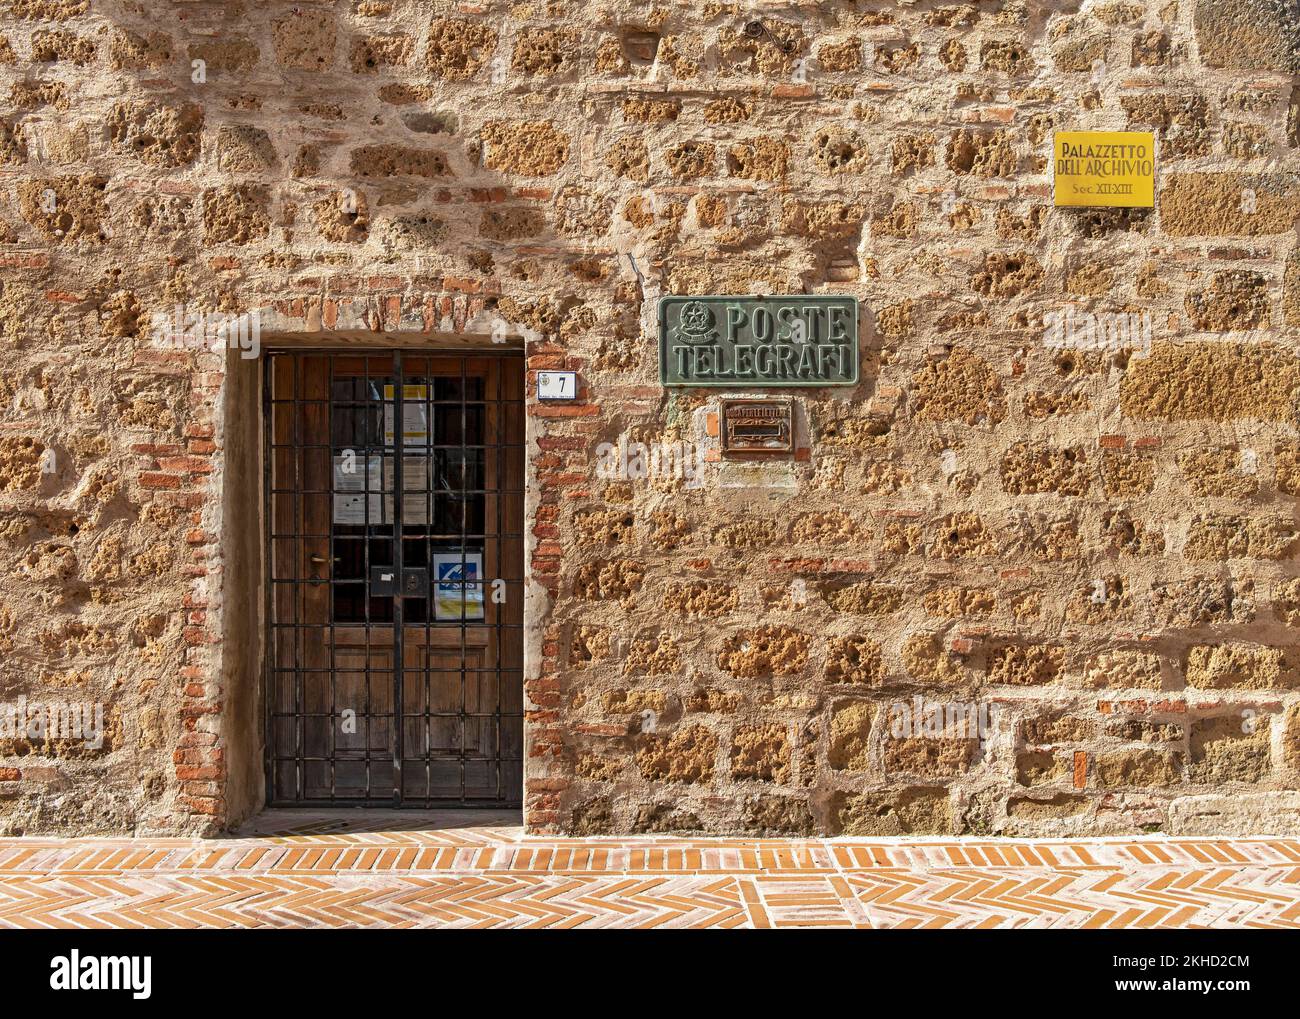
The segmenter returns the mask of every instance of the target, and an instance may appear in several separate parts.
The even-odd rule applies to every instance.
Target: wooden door
[[[523,456],[522,362],[516,355],[453,356],[394,351],[369,354],[273,354],[267,376],[268,496],[271,657],[268,686],[268,795],[274,803],[357,801],[403,805],[518,804],[522,785]]]

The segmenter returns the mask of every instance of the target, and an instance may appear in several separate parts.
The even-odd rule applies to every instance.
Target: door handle
[[[328,578],[319,577],[316,567],[330,562],[329,558],[315,554],[310,554],[309,559],[313,567],[309,580],[315,584],[328,583]],[[334,557],[333,561],[338,562],[340,557]]]

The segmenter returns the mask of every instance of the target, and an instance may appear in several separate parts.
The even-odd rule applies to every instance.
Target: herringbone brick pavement
[[[211,840],[150,838],[0,839],[0,928],[466,927],[871,927],[1081,927],[1300,927],[1300,839],[1163,838],[1013,842],[981,839],[773,840],[730,838],[563,839],[526,837],[511,820],[449,814],[419,818],[383,812],[343,815],[270,812],[237,837]]]

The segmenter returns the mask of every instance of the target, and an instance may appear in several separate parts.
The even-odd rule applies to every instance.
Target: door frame
[[[261,484],[259,506],[262,519],[261,581],[261,677],[264,807],[324,808],[334,805],[365,809],[442,807],[499,809],[522,807],[524,798],[526,750],[525,700],[524,687],[531,655],[527,567],[529,528],[529,440],[526,354],[518,345],[412,345],[393,342],[394,337],[377,335],[360,342],[266,344],[259,368],[259,445],[261,449]],[[305,798],[306,782],[297,780],[295,800],[277,796],[275,777],[276,750],[273,730],[276,657],[274,531],[271,490],[274,483],[272,393],[275,356],[393,357],[395,379],[403,380],[394,395],[394,423],[402,422],[405,379],[402,358],[452,358],[467,361],[490,358],[502,360],[501,379],[512,365],[519,381],[517,395],[498,396],[499,401],[517,406],[520,417],[518,439],[521,461],[518,468],[519,492],[503,489],[491,499],[514,499],[519,522],[518,549],[519,558],[518,669],[509,669],[518,688],[519,715],[517,788],[513,795],[499,799],[465,798],[466,786],[462,778],[460,800],[430,796],[428,785],[423,798],[403,798],[403,750],[404,709],[403,688],[405,671],[403,596],[394,597],[391,624],[393,672],[391,737],[393,761],[393,790],[390,803],[381,802],[382,795],[363,798],[331,796],[329,800]],[[403,428],[395,426],[393,454],[398,477],[404,455]],[[400,533],[404,499],[393,498],[394,533]],[[401,578],[403,541],[394,541],[394,571]],[[496,556],[499,560],[505,531],[498,528]],[[335,670],[333,645],[329,650],[330,674]],[[465,725],[461,723],[461,754],[466,744]],[[333,633],[335,626],[331,610],[328,625]],[[432,613],[432,589],[426,612]],[[503,682],[498,662],[496,682]],[[497,714],[498,733],[504,715]],[[504,760],[498,750],[498,769]],[[463,633],[459,644],[466,647]]]

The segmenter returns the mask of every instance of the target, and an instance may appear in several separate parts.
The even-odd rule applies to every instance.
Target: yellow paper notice
[[[1054,190],[1056,206],[1154,207],[1155,136],[1149,132],[1080,132],[1055,132],[1054,139]]]

